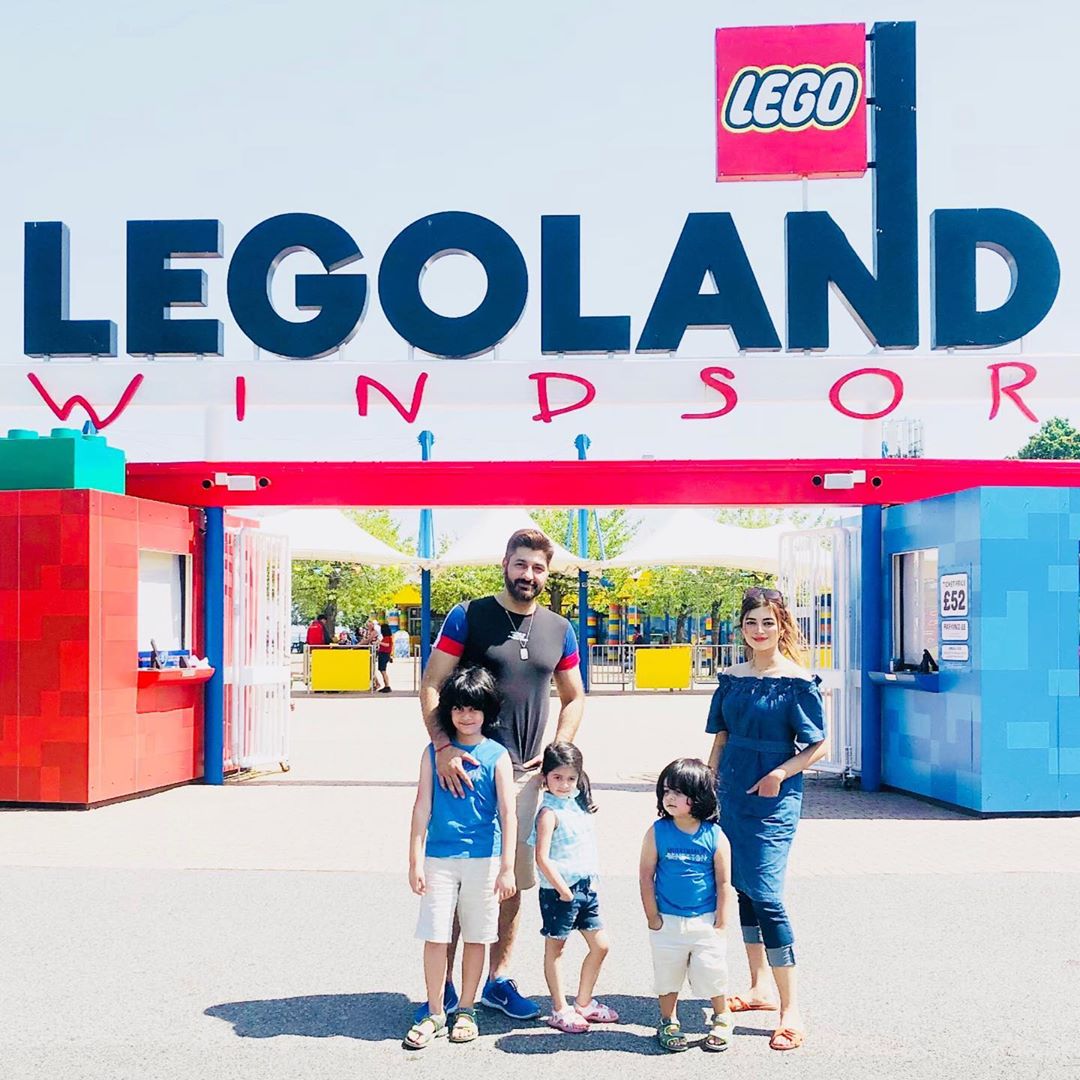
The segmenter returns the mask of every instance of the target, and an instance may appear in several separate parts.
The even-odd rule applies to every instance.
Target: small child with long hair
[[[478,764],[466,766],[469,781],[461,798],[443,789],[434,779],[434,747],[429,744],[423,751],[410,831],[409,878],[411,889],[422,898],[416,936],[424,940],[424,970],[429,1012],[410,1027],[403,1044],[408,1049],[420,1049],[449,1032],[451,1042],[469,1042],[478,1037],[475,998],[485,961],[486,946],[498,940],[499,903],[516,892],[514,869],[517,829],[512,767],[507,749],[489,737],[497,722],[501,700],[492,673],[478,666],[463,666],[451,673],[441,689],[437,715],[439,726],[453,744],[465,750]],[[462,984],[459,1004],[449,1028],[444,1003],[448,949],[457,911],[462,941]]]
[[[656,784],[658,820],[648,830],[643,840],[639,876],[641,898],[648,925],[660,1019],[656,1036],[661,1046],[672,1052],[686,1051],[689,1045],[681,1030],[677,1014],[678,996],[688,975],[693,993],[711,999],[713,1011],[703,1049],[722,1052],[730,1046],[732,1026],[726,1000],[727,978],[725,931],[731,904],[729,844],[718,826],[714,773],[699,759],[681,758],[665,766]]]
[[[580,750],[570,742],[555,742],[545,748],[541,769],[543,799],[528,843],[535,846],[539,900],[545,944],[544,971],[552,1002],[552,1012],[547,1024],[566,1033],[587,1033],[591,1023],[615,1023],[619,1018],[615,1010],[593,998],[593,991],[609,946],[600,917],[595,885],[598,872],[598,856],[591,815],[596,811]],[[562,986],[561,959],[567,940],[574,930],[580,931],[589,949],[582,965],[574,1005],[569,1006]]]

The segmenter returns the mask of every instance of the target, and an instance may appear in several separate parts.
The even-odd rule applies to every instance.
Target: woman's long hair
[[[804,667],[808,666],[810,659],[809,647],[799,627],[787,607],[781,594],[776,590],[755,589],[744,595],[739,618],[740,630],[747,614],[755,610],[763,608],[771,610],[776,617],[779,630],[779,649],[781,653],[797,664]]]
[[[576,800],[582,809],[590,813],[595,813],[598,809],[592,799],[590,781],[583,768],[583,758],[579,749],[572,743],[564,741],[550,743],[544,750],[541,773],[545,780],[548,774],[560,767],[574,768],[578,775]]]

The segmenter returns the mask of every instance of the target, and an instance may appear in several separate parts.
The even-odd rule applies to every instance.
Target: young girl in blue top
[[[474,1001],[485,961],[486,945],[497,940],[499,903],[515,893],[514,863],[517,829],[512,767],[506,748],[488,737],[498,720],[500,701],[493,675],[481,667],[469,666],[456,669],[442,686],[437,714],[440,732],[454,745],[466,751],[477,764],[465,765],[471,786],[458,798],[433,781],[435,747],[429,744],[422,753],[417,793],[412,814],[409,853],[410,888],[422,898],[416,936],[424,940],[424,969],[429,1012],[410,1028],[402,1045],[409,1049],[420,1049],[449,1032],[451,1042],[470,1042],[478,1036]],[[462,985],[459,1005],[449,1029],[444,1004],[448,948],[457,911],[462,941]]]
[[[568,742],[555,742],[545,749],[541,768],[543,798],[529,842],[535,847],[539,900],[545,944],[544,972],[552,1001],[552,1013],[547,1022],[551,1026],[566,1033],[585,1033],[592,1023],[617,1023],[619,1014],[591,996],[609,946],[600,918],[595,884],[599,866],[591,816],[596,810],[579,748]],[[561,959],[567,940],[574,929],[580,931],[589,948],[583,962],[574,1006],[569,1006],[562,987]]]
[[[648,924],[660,1018],[656,1038],[665,1049],[676,1053],[689,1048],[677,1016],[678,995],[688,975],[694,994],[711,999],[713,1011],[703,1049],[723,1052],[730,1044],[732,1027],[726,1001],[727,977],[725,931],[731,903],[729,846],[718,825],[714,774],[701,760],[685,758],[671,762],[660,774],[656,788],[658,821],[647,831],[643,843],[639,873],[641,898]]]

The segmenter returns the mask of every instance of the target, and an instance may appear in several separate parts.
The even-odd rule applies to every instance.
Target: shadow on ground
[[[405,995],[398,993],[381,993],[320,995],[224,1003],[206,1008],[205,1015],[224,1020],[232,1025],[236,1036],[244,1038],[270,1038],[287,1035],[321,1038],[339,1036],[368,1041],[402,1041],[414,1006]]]
[[[372,1042],[401,1042],[411,1020],[415,1004],[401,993],[380,993],[320,995],[223,1003],[206,1008],[205,1015],[229,1022],[238,1038],[271,1038],[279,1036],[322,1038],[337,1036]],[[613,1050],[660,1055],[665,1053],[655,1041],[654,1032],[657,1016],[656,998],[640,996],[604,995],[602,999],[621,1015],[618,1025],[595,1025],[589,1033],[577,1037],[554,1031],[543,1020],[518,1021],[481,1006],[479,1012],[480,1037],[497,1036],[495,1047],[504,1052],[518,1054],[547,1054],[565,1051]],[[704,1037],[704,1002],[682,1001],[678,1011],[692,1047]],[[734,1030],[737,1035],[771,1035],[771,1031],[738,1025]],[[537,1000],[546,1017],[551,1009],[548,998]],[[646,1028],[644,1032],[627,1030],[628,1026]]]

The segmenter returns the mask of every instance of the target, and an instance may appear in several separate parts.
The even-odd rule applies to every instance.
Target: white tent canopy
[[[755,529],[722,524],[696,510],[680,509],[672,512],[659,527],[632,544],[618,556],[589,562],[591,568],[616,567],[682,566],[717,566],[776,574],[779,567],[779,536],[792,530],[783,525]]]
[[[486,565],[497,565],[502,562],[509,537],[519,529],[539,529],[538,525],[524,509],[491,509],[480,513],[473,524],[457,539],[445,553],[434,560],[435,567]],[[550,566],[551,570],[563,572],[575,570],[582,565],[582,560],[552,539],[555,550]]]
[[[383,566],[396,565],[416,565],[421,562],[416,556],[398,551],[373,536],[350,519],[342,511],[331,509],[294,509],[259,515],[260,527],[270,533],[287,536],[292,559],[337,561],[357,564]],[[240,511],[245,516],[252,516],[248,511]]]

